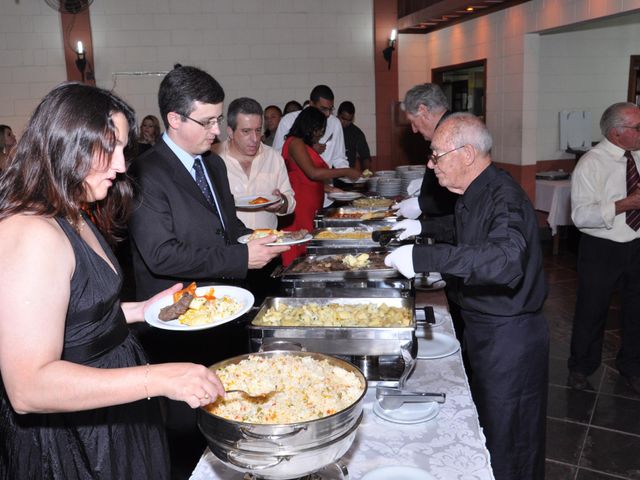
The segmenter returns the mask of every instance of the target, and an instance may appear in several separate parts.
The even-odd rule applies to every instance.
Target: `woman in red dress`
[[[282,151],[289,177],[290,182],[295,194],[296,204],[293,214],[293,222],[283,230],[292,231],[303,229],[313,231],[313,220],[318,210],[322,207],[325,189],[325,181],[344,176],[354,179],[360,178],[360,171],[352,168],[343,168],[331,169],[312,147],[324,135],[327,119],[321,111],[314,107],[306,107],[298,116],[294,122],[286,138]],[[302,245],[294,245],[290,250],[282,254],[283,263],[286,267],[297,257],[306,252],[306,247]]]

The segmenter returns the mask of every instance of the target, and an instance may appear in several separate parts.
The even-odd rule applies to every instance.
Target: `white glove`
[[[422,214],[417,197],[412,197],[392,206],[392,209],[397,210],[399,215],[409,219],[416,219]]]
[[[398,222],[392,226],[391,230],[395,231],[398,230],[405,230],[398,235],[398,240],[404,240],[411,236],[415,236],[420,234],[422,230],[422,225],[419,220],[415,220],[407,219]]]
[[[416,272],[414,271],[412,253],[414,245],[405,245],[396,249],[388,255],[386,256],[384,261],[386,266],[395,268],[397,270],[403,275],[408,278],[412,278],[416,276]]]

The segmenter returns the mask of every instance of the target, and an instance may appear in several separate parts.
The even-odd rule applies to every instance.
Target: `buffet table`
[[[393,423],[382,419],[372,411],[375,401],[375,388],[370,388],[365,397],[363,421],[358,429],[356,438],[350,449],[341,461],[347,468],[351,480],[361,479],[366,473],[383,466],[414,466],[423,469],[436,479],[469,479],[478,480],[493,479],[488,450],[485,446],[485,438],[479,425],[477,412],[471,397],[467,378],[463,368],[461,353],[457,352],[442,358],[417,361],[417,366],[407,382],[407,389],[446,393],[446,402],[440,406],[436,416],[430,420],[412,424]],[[243,480],[244,474],[226,467],[207,448],[191,475],[191,480]],[[452,322],[448,311],[444,291],[417,292],[416,306],[433,305],[435,317],[443,323],[431,328],[436,332],[454,335]],[[328,468],[318,475],[323,479],[340,478],[339,474]]]

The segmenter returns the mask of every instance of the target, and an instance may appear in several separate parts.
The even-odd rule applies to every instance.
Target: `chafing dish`
[[[331,208],[320,211],[315,218],[314,223],[317,228],[330,227],[342,227],[366,225],[370,223],[393,223],[397,221],[397,214],[386,209],[359,208],[355,207],[341,207],[339,208]]]
[[[310,421],[287,424],[255,424],[239,422],[223,418],[200,408],[197,414],[198,426],[205,437],[213,454],[229,467],[241,472],[246,472],[257,475],[261,478],[274,480],[296,478],[316,471],[325,466],[335,462],[344,455],[354,441],[357,429],[362,419],[364,396],[367,390],[367,381],[359,370],[345,361],[317,353],[282,351],[270,351],[251,355],[269,356],[288,355],[311,357],[320,360],[327,360],[331,363],[356,374],[361,383],[362,393],[358,399],[348,407],[332,415]],[[250,356],[242,355],[218,363],[210,367],[213,371],[241,361]]]
[[[333,256],[357,255],[363,253],[386,254],[389,250],[378,247],[372,247],[367,249],[342,249],[326,254],[309,254],[295,259],[293,263],[287,267],[277,268],[272,274],[272,278],[280,278],[283,295],[291,296],[324,297],[343,297],[352,296],[356,297],[364,295],[371,297],[406,297],[411,295],[414,281],[403,276],[393,268],[365,269],[341,271],[319,272],[295,272],[296,268],[301,264],[320,261]]]
[[[383,297],[361,297],[355,298],[299,297],[295,298],[271,297],[266,299],[249,327],[250,346],[252,351],[259,351],[263,346],[269,348],[269,345],[285,343],[301,346],[304,350],[339,356],[359,367],[370,382],[377,385],[394,386],[402,387],[415,366],[417,353],[416,328],[413,298]],[[269,308],[274,308],[280,305],[299,306],[311,303],[322,305],[337,303],[342,305],[371,304],[407,308],[411,313],[411,324],[405,327],[309,327],[269,326],[255,325]],[[365,295],[368,290],[361,290]]]
[[[359,208],[386,209],[390,208],[395,202],[392,200],[384,197],[378,196],[369,196],[365,197],[351,201],[349,205],[353,207]]]

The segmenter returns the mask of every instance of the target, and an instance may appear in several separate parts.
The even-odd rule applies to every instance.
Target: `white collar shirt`
[[[253,159],[249,176],[247,176],[240,163],[229,151],[229,138],[223,142],[220,151],[220,155],[226,165],[228,178],[231,191],[235,199],[245,196],[256,195],[271,195],[276,188],[286,196],[288,204],[287,213],[277,214],[262,209],[254,210],[236,210],[237,217],[249,228],[253,229],[266,228],[273,229],[277,228],[278,221],[277,216],[292,213],[296,204],[293,190],[290,183],[284,160],[280,154],[272,148],[261,143],[255,158]]]
[[[604,139],[593,148],[582,156],[572,174],[571,189],[572,220],[575,226],[583,233],[596,237],[622,243],[628,242],[640,238],[640,231],[635,231],[626,224],[626,216],[625,212],[615,215],[615,202],[627,197],[626,186],[626,163],[625,150]],[[636,151],[632,153],[637,167],[640,152]]]

